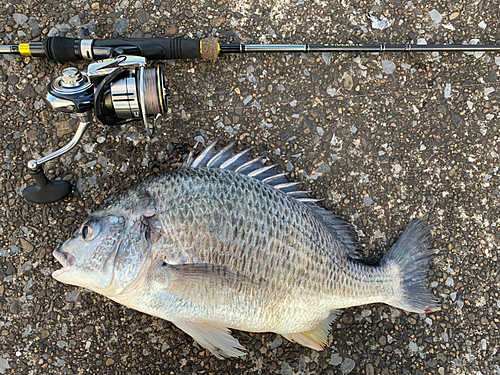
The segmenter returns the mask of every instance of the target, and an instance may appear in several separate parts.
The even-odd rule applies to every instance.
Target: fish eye
[[[90,241],[94,239],[99,233],[100,227],[97,222],[93,221],[89,221],[83,225],[81,231],[81,235],[82,239],[86,241]]]

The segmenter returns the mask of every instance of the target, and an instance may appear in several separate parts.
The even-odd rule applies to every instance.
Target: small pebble
[[[75,15],[75,16],[71,18],[68,22],[71,26],[76,27],[82,26],[81,25],[81,20],[79,15]]]
[[[341,370],[344,374],[348,374],[352,372],[352,371],[355,367],[355,363],[352,359],[348,358],[345,358],[344,362],[342,363],[340,368]]]
[[[88,326],[84,327],[82,331],[86,333],[92,333],[94,329],[94,326],[92,325],[86,325]]]
[[[387,28],[391,26],[391,24],[387,18],[383,16],[380,17],[380,19],[373,15],[371,15],[370,18],[372,22],[372,28],[382,30]]]
[[[442,20],[443,18],[441,14],[435,8],[428,13],[431,19],[437,24],[439,24]]]
[[[28,20],[28,17],[24,14],[18,13],[14,13],[12,16],[14,20],[17,25],[21,25],[25,24]]]
[[[164,35],[166,36],[164,37],[171,37],[175,36],[178,32],[178,28],[176,27],[168,27],[165,31]]]
[[[348,91],[349,91],[353,88],[353,84],[354,85],[352,76],[346,72],[345,71],[342,78],[344,82],[344,88]]]
[[[396,69],[396,65],[394,62],[387,60],[383,60],[382,63],[382,68],[384,73],[387,74],[392,74],[394,73]]]
[[[332,354],[331,357],[329,364],[336,366],[337,366],[342,363],[343,358],[340,356],[336,354]]]
[[[218,18],[213,18],[210,22],[211,26],[215,27],[219,27],[220,26],[225,22],[225,18],[223,17],[216,17]]]
[[[130,22],[128,19],[122,18],[118,18],[115,22],[113,26],[114,31],[118,33],[122,33],[126,31],[128,29]]]

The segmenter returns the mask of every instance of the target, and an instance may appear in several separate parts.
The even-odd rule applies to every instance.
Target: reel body
[[[120,55],[115,58],[108,59],[91,63],[86,71],[80,71],[76,68],[70,67],[63,70],[62,75],[51,81],[47,87],[47,93],[44,100],[50,109],[59,112],[76,114],[79,121],[77,130],[70,142],[60,149],[40,159],[29,161],[28,166],[31,174],[37,183],[22,190],[22,196],[30,202],[39,203],[52,203],[62,199],[71,193],[72,187],[68,181],[61,180],[51,181],[46,178],[41,165],[66,153],[78,144],[89,125],[93,123],[93,114],[103,124],[112,126],[121,125],[129,122],[141,120],[144,124],[148,133],[150,132],[149,118],[164,115],[167,110],[167,98],[169,94],[169,89],[166,85],[162,68],[146,69],[146,58],[139,56]]]

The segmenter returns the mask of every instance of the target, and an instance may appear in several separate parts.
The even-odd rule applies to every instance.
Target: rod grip
[[[150,60],[179,59],[186,59],[203,58],[213,60],[217,59],[218,51],[218,43],[215,41],[216,46],[214,46],[213,38],[208,38],[203,40],[197,39],[165,38],[115,38],[111,39],[94,40],[94,47],[110,47],[114,49],[121,47],[135,47],[140,50],[140,54]],[[216,51],[214,55],[214,47]]]
[[[43,47],[46,55],[48,59],[60,63],[82,60],[82,57],[77,54],[77,50],[75,47],[75,43],[76,39],[72,38],[60,37],[50,37],[45,40]]]

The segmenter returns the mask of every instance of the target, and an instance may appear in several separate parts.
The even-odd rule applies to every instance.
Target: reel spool
[[[28,166],[30,173],[37,183],[22,190],[22,196],[30,202],[39,203],[50,203],[58,201],[70,194],[72,190],[72,186],[70,182],[63,180],[50,181],[46,178],[41,165],[66,153],[78,144],[87,128],[93,121],[93,110],[97,119],[105,125],[115,126],[142,119],[149,134],[150,128],[148,121],[150,117],[157,117],[166,113],[169,89],[166,84],[163,69],[159,66],[153,69],[146,69],[146,58],[139,56],[131,56],[124,55],[111,59],[107,59],[90,64],[87,71],[82,72],[73,67],[64,69],[61,76],[54,79],[47,87],[47,93],[44,99],[48,107],[55,111],[76,114],[79,121],[78,127],[71,141],[60,149],[40,159],[29,161]]]
[[[107,79],[97,88],[95,96],[95,115],[103,124],[110,125],[120,125],[125,123],[142,119],[147,126],[147,117],[166,114],[167,106],[168,89],[165,84],[163,70],[159,66],[155,69],[144,69],[126,70],[120,74],[115,78]]]

